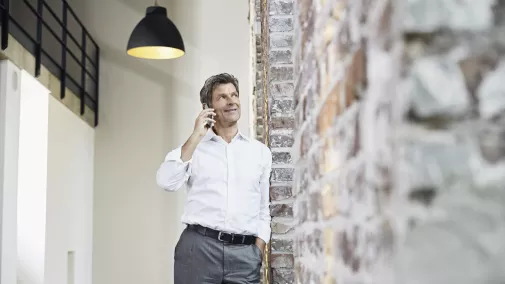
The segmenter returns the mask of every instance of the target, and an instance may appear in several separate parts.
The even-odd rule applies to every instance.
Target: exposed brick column
[[[294,0],[276,0],[272,1],[260,0],[251,0],[254,7],[254,37],[256,44],[255,62],[256,80],[254,99],[256,114],[256,120],[255,127],[258,140],[267,144],[271,149],[273,156],[273,166],[271,178],[271,194],[272,238],[268,257],[263,269],[262,282],[266,283],[266,275],[270,283],[294,283],[293,232],[293,202],[292,191],[293,167],[291,155],[291,148],[293,144],[294,110],[293,92],[294,88],[292,48],[293,44],[293,12]],[[263,273],[268,270],[269,276]]]
[[[271,213],[273,220],[272,225],[271,262],[272,284],[294,283],[293,230],[293,199],[292,195],[293,165],[291,149],[293,145],[294,109],[294,99],[293,95],[294,85],[294,69],[292,53],[294,29],[294,0],[269,0],[268,15],[268,60],[269,68],[268,73],[269,139],[269,143],[273,156],[273,167],[271,181]]]
[[[260,43],[257,47],[259,57],[257,69],[257,111],[258,115],[257,124],[258,140],[266,142],[271,149],[273,156],[273,166],[271,178],[271,199],[272,233],[270,257],[270,277],[271,283],[294,283],[293,230],[294,225],[293,214],[293,199],[292,195],[293,165],[291,154],[293,143],[294,111],[294,100],[293,96],[294,84],[294,69],[292,56],[294,15],[293,14],[294,0],[260,0],[259,20],[261,27]]]

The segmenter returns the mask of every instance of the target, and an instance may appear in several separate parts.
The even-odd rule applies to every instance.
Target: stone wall
[[[397,225],[398,259],[395,275],[398,283],[412,284],[423,283],[505,283],[505,154],[505,38],[505,0],[476,1],[407,1],[401,6],[404,49],[399,96],[409,99],[402,102],[404,111],[403,122],[396,135],[398,156],[395,163],[398,168],[393,203],[397,209],[394,220]]]
[[[307,0],[262,0],[270,9],[260,11],[262,58],[260,72],[264,114],[258,124],[274,155],[274,169],[272,173],[272,283],[434,283],[500,283],[505,281],[505,242],[505,86],[500,82],[505,76],[505,0],[441,1],[359,0],[348,1],[338,0],[315,1]],[[294,280],[292,273],[293,262],[296,270]]]
[[[259,132],[272,149],[275,165],[272,174],[272,283],[502,283],[505,278],[501,268],[505,265],[505,157],[505,89],[500,81],[505,77],[505,1],[463,1],[432,4],[428,1],[359,0],[348,1],[268,0],[268,10],[259,10],[262,32],[259,38],[262,58],[257,90],[261,90]],[[296,274],[293,280],[292,268],[294,262]],[[295,256],[290,255],[294,246]]]

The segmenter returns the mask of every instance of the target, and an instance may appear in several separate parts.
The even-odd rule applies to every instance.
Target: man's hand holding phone
[[[194,134],[198,135],[200,138],[204,136],[207,132],[209,128],[215,121],[212,117],[216,115],[214,112],[214,109],[210,108],[206,108],[201,111],[201,112],[197,118],[196,117],[195,123]]]
[[[181,160],[185,162],[186,161],[190,160],[197,146],[201,140],[203,136],[205,136],[209,128],[215,121],[212,117],[216,115],[213,108],[204,108],[200,113],[196,119],[195,122],[194,130],[192,134],[185,143],[182,147],[181,152]]]

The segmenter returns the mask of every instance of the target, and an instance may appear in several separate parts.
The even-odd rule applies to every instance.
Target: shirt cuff
[[[258,238],[262,239],[266,244],[268,244],[270,240],[271,229],[270,226],[270,222],[264,222],[266,223],[261,222],[263,223],[259,226],[258,233]]]
[[[174,161],[183,164],[187,164],[191,162],[193,160],[191,159],[187,161],[186,162],[182,161],[181,156],[182,150],[182,146],[173,150],[167,154],[165,158],[165,162],[170,161]]]

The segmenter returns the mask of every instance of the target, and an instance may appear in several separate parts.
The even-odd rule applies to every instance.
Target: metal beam
[[[1,38],[0,43],[2,51],[3,50],[7,49],[8,45],[9,27],[9,0],[0,0],[0,14],[1,22],[0,20],[1,30]]]

